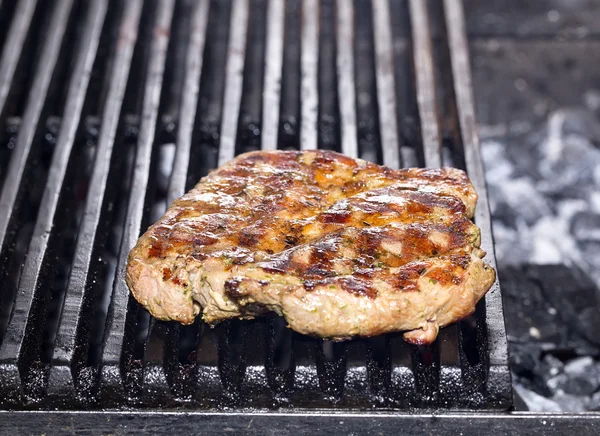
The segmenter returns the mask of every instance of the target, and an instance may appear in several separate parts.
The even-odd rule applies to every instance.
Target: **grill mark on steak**
[[[240,290],[240,284],[242,283],[242,279],[238,277],[234,277],[224,282],[224,291],[227,296],[233,299],[237,299],[243,296],[243,294]]]
[[[352,277],[343,277],[336,280],[340,285],[342,289],[351,294],[359,296],[365,296],[371,299],[375,299],[377,296],[377,291],[367,282],[361,279]]]
[[[417,281],[426,270],[429,265],[429,263],[422,261],[416,261],[405,265],[399,268],[399,271],[388,279],[388,283],[396,290],[400,292],[415,292],[420,290],[417,285]]]
[[[240,246],[245,247],[249,247],[249,248],[254,246],[258,243],[260,239],[260,235],[256,231],[252,229],[245,229],[238,235],[238,242]]]
[[[330,223],[343,224],[349,222],[353,214],[349,211],[333,211],[329,212],[325,212],[319,216],[319,221],[326,223]]]
[[[180,280],[177,276],[173,275],[172,271],[168,268],[164,267],[166,268],[163,268],[163,281],[167,281],[169,280],[176,285],[183,287],[188,287],[188,284]]]

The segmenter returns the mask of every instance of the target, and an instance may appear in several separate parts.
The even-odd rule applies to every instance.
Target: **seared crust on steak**
[[[355,336],[372,336],[388,332],[407,331],[405,338],[414,343],[428,343],[435,339],[439,328],[469,315],[496,279],[494,270],[482,261],[479,230],[472,221],[477,195],[464,172],[453,168],[395,170],[327,151],[247,152],[204,177],[196,187],[175,202],[160,220],[148,229],[131,251],[127,271],[127,282],[135,298],[157,318],[190,324],[201,311],[204,321],[212,324],[228,318],[249,318],[270,312],[284,316],[291,328],[301,333],[339,340]]]

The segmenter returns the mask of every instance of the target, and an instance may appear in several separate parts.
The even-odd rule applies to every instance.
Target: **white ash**
[[[594,112],[600,108],[600,92],[591,92],[585,95],[588,109],[561,109],[550,113],[544,125],[533,127],[527,122],[514,122],[507,125],[481,126],[482,150],[489,192],[496,252],[499,269],[508,266],[564,264],[578,267],[600,286],[600,148],[600,122]],[[556,357],[541,354],[529,380],[513,372],[515,390],[530,410],[546,412],[600,410],[600,362],[597,355],[579,357],[567,354]],[[513,364],[523,358],[518,356],[524,344],[512,344]],[[533,326],[528,333],[534,342],[539,332]]]
[[[550,114],[545,126],[524,133],[521,124],[512,124],[505,129],[494,127],[482,127],[482,148],[492,212],[497,255],[499,264],[519,264],[527,262],[538,264],[550,264],[559,263],[580,265],[596,282],[600,284],[600,256],[590,255],[598,252],[597,248],[589,246],[599,244],[598,229],[583,229],[572,226],[573,219],[587,213],[586,221],[593,224],[600,214],[600,151],[594,144],[600,142],[600,124],[591,112],[578,109],[562,109]]]

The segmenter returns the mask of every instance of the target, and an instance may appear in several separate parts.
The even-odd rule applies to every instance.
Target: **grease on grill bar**
[[[209,170],[240,152],[256,149],[325,147],[394,167],[454,165],[465,167],[480,196],[476,222],[482,230],[482,247],[494,263],[487,199],[476,131],[462,3],[456,1],[428,2],[409,0],[231,0],[35,1],[1,2],[0,13],[10,24],[1,30],[0,101],[0,381],[0,405],[4,408],[174,407],[207,408],[285,407],[353,410],[420,407],[443,408],[505,409],[510,406],[511,394],[500,292],[496,283],[472,317],[444,330],[431,347],[409,346],[397,335],[335,343],[304,337],[287,329],[281,318],[225,322],[211,330],[199,320],[189,327],[155,321],[130,298],[123,276],[127,253],[141,232]]]

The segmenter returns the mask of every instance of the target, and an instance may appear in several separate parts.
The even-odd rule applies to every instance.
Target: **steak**
[[[495,281],[495,271],[481,260],[486,255],[480,248],[480,232],[472,220],[478,196],[464,172],[453,168],[395,170],[328,151],[259,151],[241,155],[203,178],[192,190],[174,202],[161,219],[149,228],[130,252],[126,279],[133,296],[156,318],[190,324],[199,313],[209,325],[230,318],[251,318],[273,312],[284,317],[291,328],[300,333],[336,340],[401,331],[410,343],[429,343],[436,339],[439,328],[468,316]]]

